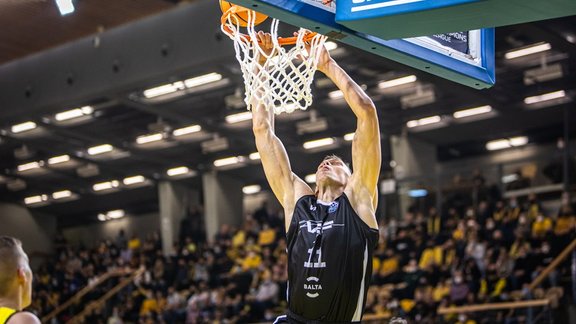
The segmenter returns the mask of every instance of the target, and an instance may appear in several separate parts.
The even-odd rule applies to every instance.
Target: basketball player
[[[12,237],[4,236],[0,236],[0,324],[35,324],[41,321],[33,314],[21,310],[31,305],[31,297],[33,276],[29,264],[28,256],[24,252],[20,241]]]
[[[353,173],[340,157],[332,155],[327,157],[319,164],[316,174],[316,190],[312,190],[304,181],[292,172],[289,159],[283,144],[274,132],[273,107],[267,107],[265,102],[252,102],[253,128],[257,147],[267,179],[275,195],[284,208],[288,247],[288,313],[278,318],[276,322],[301,323],[342,322],[357,322],[361,320],[372,269],[372,255],[378,240],[378,226],[375,216],[377,201],[377,184],[381,162],[380,132],[377,114],[374,104],[364,92],[329,55],[324,47],[319,56],[318,70],[328,76],[343,93],[344,97],[357,119],[357,126],[352,146]],[[269,53],[272,47],[270,35],[260,32],[258,36],[262,48]]]

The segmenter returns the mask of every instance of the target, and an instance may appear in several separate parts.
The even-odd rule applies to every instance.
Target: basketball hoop
[[[257,34],[254,28],[258,13],[242,7],[234,5],[223,13],[221,20],[222,31],[233,40],[237,59],[240,63],[245,85],[245,101],[248,107],[252,99],[267,103],[266,107],[272,106],[276,114],[283,112],[291,113],[296,109],[306,110],[312,103],[311,85],[317,66],[319,54],[327,37],[301,28],[294,37],[278,37],[277,32],[279,21],[273,18],[270,30],[273,45],[272,54],[267,54],[259,47]],[[246,26],[247,34],[240,32],[241,20]],[[257,60],[260,56],[265,57],[265,62],[261,63]],[[289,49],[285,49],[286,45],[294,45]]]

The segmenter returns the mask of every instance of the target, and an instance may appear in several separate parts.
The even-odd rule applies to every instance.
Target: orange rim
[[[234,34],[234,30],[229,27],[227,23],[228,22],[228,18],[232,13],[236,13],[244,11],[249,11],[249,9],[234,5],[224,12],[221,18],[221,24],[223,29],[230,34]],[[293,45],[297,43],[298,37],[292,36],[294,37],[288,37],[284,38],[282,37],[278,37],[278,41],[279,45],[283,46],[288,45]],[[304,36],[304,41],[307,42],[311,41],[312,39],[318,33],[308,31]],[[240,37],[247,41],[251,40],[251,36],[241,33],[240,32]],[[260,43],[260,41],[257,42]]]

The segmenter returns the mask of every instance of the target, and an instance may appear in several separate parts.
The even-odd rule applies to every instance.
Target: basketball
[[[236,6],[245,10],[240,10],[237,12],[230,14],[237,17],[241,27],[246,27],[248,24],[249,12],[248,14],[249,9],[239,6],[224,0],[220,0],[220,7],[223,13],[227,12],[231,7]],[[268,16],[254,11],[251,11],[256,15],[254,23],[254,26],[258,25],[268,18]]]

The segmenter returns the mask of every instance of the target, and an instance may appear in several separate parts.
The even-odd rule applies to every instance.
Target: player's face
[[[337,183],[345,186],[350,175],[349,167],[340,159],[336,158],[330,158],[322,161],[318,167],[316,174],[316,182],[319,184],[328,181]]]

